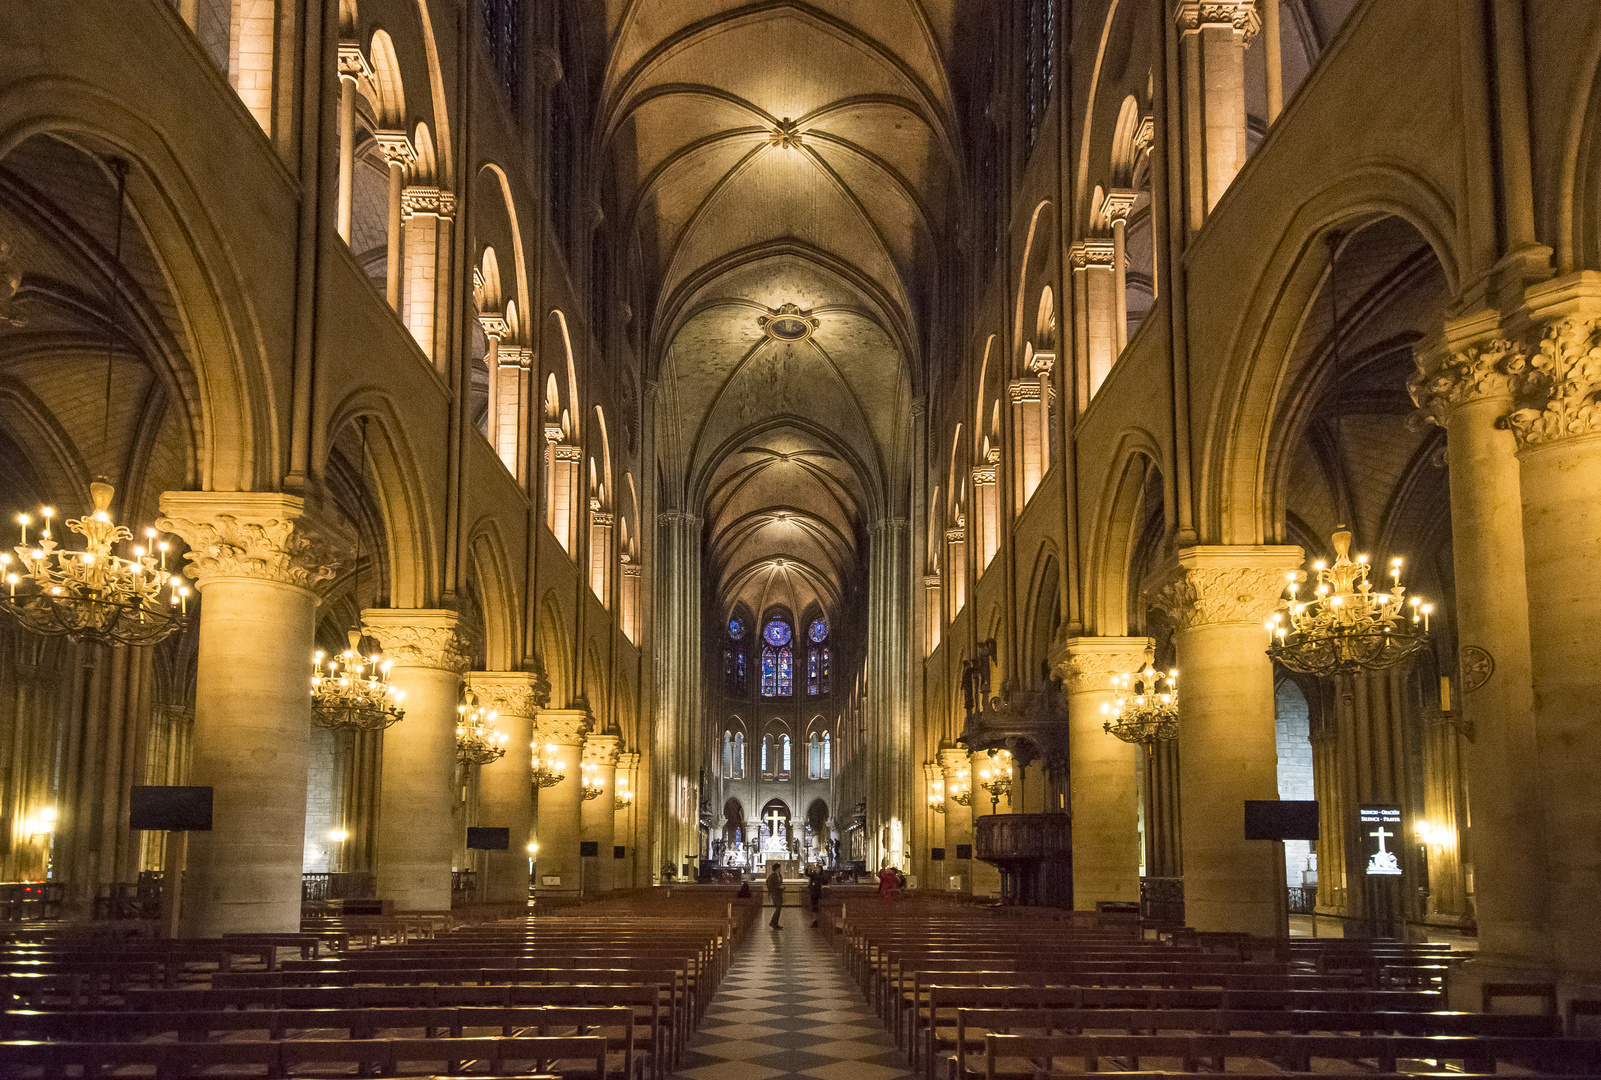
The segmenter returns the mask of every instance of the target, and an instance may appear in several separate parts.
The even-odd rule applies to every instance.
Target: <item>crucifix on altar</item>
[[[776,846],[780,843],[780,836],[783,835],[785,844],[787,841],[787,833],[780,833],[787,820],[775,806],[766,816],[766,820],[769,826],[769,831],[772,843]]]

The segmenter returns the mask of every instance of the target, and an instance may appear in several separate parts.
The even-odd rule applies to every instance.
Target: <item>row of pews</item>
[[[249,935],[217,942],[91,941],[59,933],[13,931],[0,948],[7,1009],[0,1017],[0,1077],[48,1080],[71,1077],[323,1077],[364,1076],[582,1077],[662,1080],[673,1068],[758,909],[733,900],[733,890],[658,890],[522,918],[457,926],[448,916],[305,925],[300,934]]]
[[[1464,957],[1447,946],[1336,939],[1257,940],[1244,935],[1145,931],[1136,920],[1098,921],[1093,914],[1022,908],[974,908],[923,897],[896,904],[845,904],[835,923],[849,971],[917,1074],[930,1080],[1034,1080],[1110,1071],[1123,1078],[1222,1072],[1241,1077],[1348,1074],[1368,1078],[1407,1075],[1548,1074],[1601,1076],[1601,1039],[1565,1036],[1555,1009],[1536,1015],[1447,1012],[1443,984],[1450,965]],[[1508,995],[1521,996],[1538,988],[1509,986]]]

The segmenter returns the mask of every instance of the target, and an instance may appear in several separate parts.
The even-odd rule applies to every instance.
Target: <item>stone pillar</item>
[[[1243,840],[1243,801],[1278,798],[1274,682],[1264,623],[1283,595],[1287,573],[1299,569],[1303,557],[1299,547],[1195,546],[1180,552],[1181,579],[1159,592],[1155,602],[1173,618],[1180,674],[1181,715],[1179,737],[1182,856],[1187,923],[1198,930],[1244,932],[1265,936],[1278,935],[1278,880],[1273,843]]]
[[[1115,312],[1114,321],[1114,338],[1117,355],[1125,348],[1128,340],[1126,227],[1129,215],[1138,197],[1139,192],[1129,189],[1115,189],[1107,193],[1101,209],[1104,216],[1110,221],[1113,234],[1113,247],[1112,266],[1114,278],[1113,296]]]
[[[698,848],[698,795],[692,788],[703,759],[699,746],[703,718],[700,711],[702,641],[701,636],[701,518],[673,509],[659,514],[660,573],[655,577],[658,590],[655,610],[662,614],[656,625],[657,705],[649,787],[652,854],[648,865],[652,880],[657,880],[664,863],[678,869]]]
[[[1009,809],[1004,798],[996,807],[991,805],[991,794],[979,786],[981,773],[990,762],[987,752],[974,752],[966,755],[968,774],[971,778],[970,798],[972,804],[967,808],[966,823],[969,844],[976,829],[976,819],[994,813],[1008,813]],[[999,869],[993,864],[974,858],[970,863],[969,875],[971,879],[968,891],[975,896],[999,897],[1001,884]]]
[[[377,896],[393,900],[396,911],[447,911],[451,903],[451,871],[458,836],[452,811],[456,800],[456,727],[462,674],[469,663],[454,611],[434,609],[368,609],[361,612],[364,631],[378,641],[392,664],[391,681],[403,694],[404,719],[385,731],[380,783],[375,870]]]
[[[581,709],[544,709],[536,719],[533,742],[540,748],[540,758],[552,760],[562,779],[555,785],[539,789],[536,816],[537,853],[535,885],[536,897],[577,900],[580,893],[580,855],[581,753],[585,735],[590,725],[589,713]]]
[[[614,844],[625,848],[625,858],[614,865],[613,887],[617,889],[635,888],[641,885],[638,873],[639,840],[637,826],[637,795],[640,755],[636,752],[619,753],[615,774],[614,792],[610,801],[614,815]]]
[[[1244,53],[1247,45],[1261,27],[1255,0],[1180,0],[1175,9],[1178,37],[1182,111],[1186,220],[1191,235],[1195,234],[1246,161],[1247,152],[1244,80]]]
[[[499,390],[500,342],[508,335],[510,328],[506,319],[498,313],[482,314],[478,316],[480,326],[486,338],[486,351],[483,361],[486,367],[487,403],[485,436],[492,448],[499,448]]]
[[[1064,658],[1055,673],[1063,678],[1068,695],[1069,744],[1070,750],[1074,907],[1093,911],[1097,900],[1135,901],[1139,898],[1138,748],[1105,732],[1103,706],[1113,699],[1111,677],[1140,669],[1149,638],[1101,637],[1068,639]]]
[[[1493,313],[1486,326],[1459,323],[1414,356],[1420,371],[1409,386],[1425,417],[1445,428],[1451,502],[1457,638],[1461,670],[1457,708],[1475,734],[1466,756],[1467,786],[1471,803],[1475,899],[1481,962],[1542,971],[1551,959],[1545,912],[1548,890],[1543,845],[1546,830],[1540,798],[1531,662],[1524,515],[1515,438],[1502,419],[1511,411],[1517,376],[1527,362],[1522,348],[1498,337]],[[1561,585],[1558,596],[1581,596],[1573,582]]]
[[[868,757],[869,835],[878,839],[879,850],[869,850],[869,869],[876,868],[885,857],[903,870],[907,869],[905,843],[913,811],[914,788],[907,652],[910,647],[910,616],[909,523],[905,517],[891,516],[879,520],[871,526],[868,557],[868,604],[866,682],[867,735],[864,748]]]
[[[1262,29],[1265,47],[1267,107],[1267,122],[1270,127],[1275,122],[1283,110],[1283,79],[1279,0],[1262,0]]]
[[[1601,387],[1601,275],[1586,272],[1532,289],[1529,298],[1544,326],[1537,352],[1530,354],[1510,424],[1517,439],[1528,596],[1541,600],[1541,616],[1529,622],[1535,746],[1539,755],[1535,785],[1543,812],[1551,936],[1562,997],[1593,994],[1601,984],[1601,936],[1595,933],[1596,902],[1601,893],[1601,801],[1595,796],[1601,779],[1601,725],[1595,712],[1601,696],[1601,667],[1595,663],[1595,643],[1601,640],[1601,560],[1597,559],[1601,522],[1601,410],[1595,403]],[[1464,684],[1500,674],[1500,657],[1464,656]],[[1491,847],[1474,865],[1478,868],[1509,853]],[[1475,807],[1475,830],[1482,815]]]
[[[960,891],[970,892],[972,885],[972,860],[960,858],[958,849],[965,845],[970,849],[973,842],[973,819],[971,806],[957,801],[965,795],[970,801],[972,788],[969,755],[964,751],[947,744],[938,750],[938,762],[943,778],[945,808],[944,821],[944,832],[947,854],[945,869],[946,880],[936,887],[949,888],[951,876],[960,876]]]
[[[549,685],[542,676],[527,672],[473,672],[468,679],[483,706],[497,712],[496,728],[508,736],[505,755],[479,769],[479,821],[487,827],[507,827],[511,835],[507,851],[486,851],[481,895],[490,902],[507,903],[526,901],[528,894],[528,847],[533,839],[533,798],[531,777],[534,718],[549,696]]]
[[[614,869],[616,771],[621,741],[617,734],[590,734],[585,738],[582,754],[582,763],[589,778],[600,791],[598,797],[583,799],[580,810],[580,841],[597,843],[597,853],[592,864],[585,868],[584,892],[586,896],[610,892],[615,888]]]
[[[309,661],[312,652],[316,598],[311,588],[333,571],[313,565],[299,523],[304,503],[297,497],[276,494],[167,492],[162,495],[160,529],[180,536],[188,546],[188,572],[201,591],[191,783],[214,787],[213,830],[191,834],[181,923],[183,936],[212,937],[233,932],[298,930],[310,735]]]
[[[351,233],[353,194],[355,107],[359,78],[372,76],[373,72],[359,46],[354,43],[340,43],[337,58],[340,96],[337,122],[338,156],[336,227],[339,236],[348,244]]]
[[[443,224],[454,212],[454,196],[436,187],[413,185],[402,190],[402,209],[404,221],[404,321],[421,349],[430,359],[439,360],[435,350],[436,324],[442,322],[437,297],[440,253],[448,238],[448,230]]]
[[[381,132],[376,133],[376,139],[388,166],[388,187],[386,249],[386,301],[395,312],[401,311],[402,267],[403,192],[405,172],[417,160],[409,139],[404,132]]]
[[[1318,884],[1315,914],[1342,917],[1347,914],[1347,888],[1346,843],[1347,823],[1354,811],[1347,803],[1344,786],[1340,782],[1339,726],[1335,712],[1325,699],[1314,712],[1310,733],[1313,750],[1313,773],[1315,797],[1319,805]]]
[[[1077,241],[1070,250],[1070,261],[1073,268],[1075,319],[1076,376],[1079,387],[1078,399],[1081,412],[1109,373],[1119,351],[1116,321],[1115,279],[1113,274],[1115,250],[1113,241],[1105,238],[1091,238]]]
[[[944,890],[945,863],[932,860],[932,849],[945,847],[945,815],[946,805],[943,774],[938,762],[925,762],[923,766],[924,812],[925,833],[915,863],[921,876],[919,886],[926,890]],[[950,860],[951,855],[947,850],[945,859]]]
[[[1455,927],[1469,914],[1465,877],[1462,864],[1460,838],[1467,822],[1465,792],[1462,781],[1463,738],[1457,718],[1448,708],[1425,716],[1423,733],[1424,791],[1423,817],[1428,829],[1419,839],[1426,851],[1430,892],[1428,922]]]

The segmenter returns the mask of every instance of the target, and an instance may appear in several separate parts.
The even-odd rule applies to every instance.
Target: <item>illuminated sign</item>
[[[1365,873],[1369,876],[1400,876],[1403,872],[1398,860],[1395,842],[1402,832],[1400,807],[1391,805],[1361,805],[1359,809],[1359,829],[1363,853],[1367,860]]]

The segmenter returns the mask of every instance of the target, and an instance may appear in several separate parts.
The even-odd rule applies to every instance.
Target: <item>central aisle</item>
[[[810,913],[786,906],[783,931],[768,928],[769,909],[747,939],[715,996],[675,1076],[702,1080],[769,1080],[804,1077],[813,1080],[897,1080],[911,1076],[890,1037],[849,979],[835,949],[831,948],[822,930],[810,930]]]

